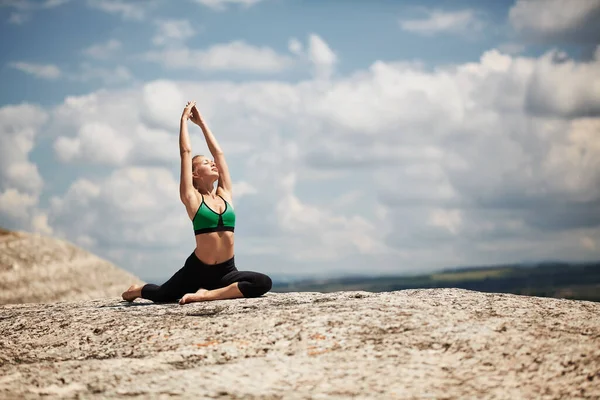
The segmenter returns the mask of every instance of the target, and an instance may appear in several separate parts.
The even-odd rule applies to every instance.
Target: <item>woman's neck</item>
[[[203,195],[208,195],[212,196],[215,192],[214,187],[214,182],[209,183],[205,182],[198,182],[196,189]]]

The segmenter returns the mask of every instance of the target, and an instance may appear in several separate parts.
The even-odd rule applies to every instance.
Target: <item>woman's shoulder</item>
[[[233,206],[233,202],[232,195],[229,191],[226,190],[221,187],[218,187],[216,193],[218,196],[222,197],[222,198]]]

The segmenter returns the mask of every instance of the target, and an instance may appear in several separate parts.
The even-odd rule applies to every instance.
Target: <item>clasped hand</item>
[[[183,111],[182,116],[182,120],[187,121],[188,119],[192,121],[194,123],[198,125],[200,125],[202,119],[198,110],[196,106],[196,102],[194,101],[188,101]]]

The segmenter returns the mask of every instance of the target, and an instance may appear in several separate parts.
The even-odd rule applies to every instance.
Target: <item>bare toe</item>
[[[130,302],[134,301],[137,297],[136,293],[135,295],[135,289],[136,291],[137,287],[136,285],[131,285],[128,289],[128,290],[122,293],[122,298],[126,301]]]

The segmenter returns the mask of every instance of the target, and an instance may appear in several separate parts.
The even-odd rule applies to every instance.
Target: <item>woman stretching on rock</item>
[[[215,138],[198,111],[195,102],[188,102],[181,117],[179,142],[181,161],[180,197],[192,222],[195,234],[196,248],[187,259],[184,266],[162,285],[148,284],[141,286],[131,286],[122,296],[124,300],[132,301],[139,297],[156,302],[174,302],[179,299],[180,304],[202,301],[262,296],[272,288],[271,278],[261,273],[237,271],[234,260],[234,237],[235,213],[232,203],[232,186],[227,164],[224,155]],[[201,128],[214,161],[202,155],[192,156],[187,124],[188,118]],[[213,186],[218,181],[217,188]]]

